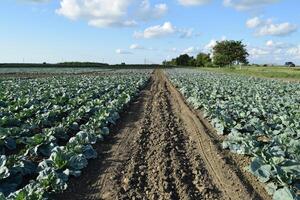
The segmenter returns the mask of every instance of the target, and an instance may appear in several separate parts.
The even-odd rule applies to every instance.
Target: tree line
[[[243,65],[249,64],[247,58],[249,55],[246,48],[242,41],[228,40],[218,41],[212,49],[212,53],[204,53],[202,52],[198,53],[196,57],[190,56],[186,54],[179,55],[178,57],[174,58],[169,61],[163,61],[163,65],[180,66],[206,67],[219,66],[221,67],[228,66],[244,64]]]

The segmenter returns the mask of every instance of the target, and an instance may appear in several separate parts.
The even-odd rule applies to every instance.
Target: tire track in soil
[[[183,100],[177,91],[169,82],[161,70],[155,70],[147,87],[142,91],[138,100],[129,107],[129,112],[125,112],[117,126],[112,128],[111,135],[101,144],[96,145],[96,149],[99,153],[99,158],[92,161],[84,171],[80,178],[70,180],[70,185],[67,191],[57,196],[56,199],[87,199],[91,200],[100,199],[185,199],[261,199],[249,186],[245,186],[235,173],[226,164],[217,149],[213,147],[212,141],[207,137],[201,122],[193,112],[184,104]]]
[[[228,199],[263,199],[267,200],[271,199],[269,195],[266,192],[263,186],[257,181],[249,180],[249,175],[244,169],[232,164],[232,158],[228,156],[228,152],[226,152],[221,148],[219,143],[223,141],[218,139],[217,140],[216,132],[206,119],[204,119],[199,111],[194,110],[187,105],[183,97],[164,75],[165,82],[168,82],[168,89],[173,94],[175,103],[172,105],[178,105],[178,107],[174,110],[184,121],[186,129],[190,134],[190,135],[197,144],[198,148],[202,150],[200,152],[203,160],[210,175],[214,181]]]

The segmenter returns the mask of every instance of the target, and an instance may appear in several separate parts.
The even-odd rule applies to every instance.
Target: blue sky
[[[250,53],[249,61],[257,63],[276,63],[281,64],[287,61],[300,62],[300,35],[299,31],[300,23],[300,0],[37,0],[2,0],[0,8],[0,62],[38,62],[87,61],[118,63],[122,62],[131,63],[159,63],[165,59],[169,59],[183,53],[195,55],[199,52],[209,52],[217,40],[232,39],[244,41]]]

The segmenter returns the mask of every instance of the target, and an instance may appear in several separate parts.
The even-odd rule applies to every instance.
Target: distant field
[[[300,80],[300,68],[296,68],[278,67],[242,67],[242,69],[238,68],[240,67],[231,68],[225,67],[227,68],[200,68],[207,71],[221,72],[224,73],[229,73],[245,75],[260,77],[267,78],[273,78],[291,80]]]
[[[44,68],[33,67],[23,68],[13,68],[7,67],[9,68],[0,68],[0,73],[4,74],[11,73],[80,73],[98,71],[96,72],[111,71],[115,69],[103,68],[71,68],[73,67],[67,68],[57,68],[59,67],[52,68],[54,67]]]

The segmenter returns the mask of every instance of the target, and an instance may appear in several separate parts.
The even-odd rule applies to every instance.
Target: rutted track
[[[138,100],[129,108],[129,112],[122,117],[117,127],[114,127],[111,135],[106,142],[97,146],[99,153],[99,158],[91,162],[80,178],[72,180],[69,189],[63,194],[58,196],[59,199],[166,199],[262,199],[251,187],[243,183],[231,167],[227,165],[222,155],[214,145],[212,140],[206,133],[205,127],[199,119],[185,103],[178,92],[169,82],[162,71],[156,70],[152,76],[149,85],[141,94]]]

